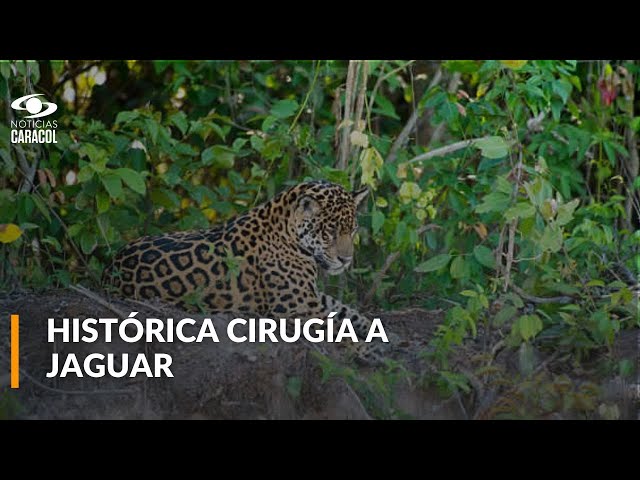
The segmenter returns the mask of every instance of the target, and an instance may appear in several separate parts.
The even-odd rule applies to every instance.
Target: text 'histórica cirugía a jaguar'
[[[197,335],[188,335],[183,331],[186,326],[195,327],[198,322],[190,317],[175,321],[172,317],[165,320],[154,318],[136,319],[137,312],[133,312],[123,321],[116,318],[62,318],[62,326],[56,326],[56,318],[48,318],[48,343],[60,340],[64,343],[93,343],[101,338],[108,344],[116,337],[127,343],[144,342],[172,343],[176,341],[187,343],[210,341],[216,343],[220,342],[217,330],[211,318],[204,318],[199,326]],[[281,318],[277,320],[269,318],[235,318],[228,323],[224,331],[230,341],[236,343],[294,342],[304,339],[313,343],[325,342],[332,343],[349,340],[355,343],[360,342],[349,317],[337,323],[333,318],[338,312],[331,312],[326,319],[314,318],[306,320]],[[88,355],[80,362],[75,353],[68,353],[63,360],[60,353],[52,353],[52,369],[45,376],[63,378],[70,374],[99,378],[107,375],[117,378],[142,374],[148,377],[175,377],[170,369],[172,362],[171,355],[164,353],[154,353],[151,364],[145,353],[140,353],[129,363],[129,354],[93,353]],[[374,318],[364,342],[369,343],[377,339],[385,343],[389,342],[380,318]]]

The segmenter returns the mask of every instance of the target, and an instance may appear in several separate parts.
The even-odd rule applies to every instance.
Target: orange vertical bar
[[[11,317],[11,382],[11,388],[15,389],[19,388],[19,314],[12,314]]]

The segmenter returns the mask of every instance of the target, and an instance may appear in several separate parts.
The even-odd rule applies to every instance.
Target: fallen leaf
[[[368,148],[369,143],[368,136],[360,131],[355,130],[350,133],[350,138],[352,145],[358,146],[364,148]]]
[[[37,172],[38,180],[40,185],[43,185],[47,183],[47,178],[46,174],[42,169],[38,169]]]
[[[47,168],[45,168],[44,171],[46,175],[51,186],[55,188],[57,184],[55,177],[51,170]]]
[[[473,227],[476,232],[483,241],[486,237],[487,237],[488,233],[486,226],[482,223],[479,223],[473,226]]]
[[[5,243],[9,243],[13,242],[19,238],[22,234],[22,232],[18,226],[14,224],[0,224],[0,242]]]
[[[523,67],[529,61],[525,60],[500,60],[500,63],[507,67],[511,69],[517,70]]]

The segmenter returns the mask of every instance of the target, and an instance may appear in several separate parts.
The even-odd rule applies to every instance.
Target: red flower
[[[610,106],[613,102],[617,96],[617,89],[613,82],[604,78],[600,78],[597,85],[601,93],[602,103],[606,106]]]

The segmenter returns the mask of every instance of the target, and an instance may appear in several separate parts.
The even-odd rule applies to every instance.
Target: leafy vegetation
[[[386,309],[415,306],[446,308],[446,316],[424,354],[426,383],[434,382],[449,394],[467,393],[480,376],[486,383],[497,374],[489,368],[496,352],[505,347],[518,352],[521,379],[510,387],[515,392],[542,391],[535,406],[513,400],[509,415],[542,415],[562,404],[562,392],[570,392],[590,412],[598,408],[584,388],[563,387],[565,378],[541,381],[533,360],[537,351],[555,352],[567,361],[585,361],[594,353],[610,350],[619,331],[640,326],[636,301],[640,212],[638,151],[640,63],[631,61],[455,61],[440,62],[418,61],[232,61],[7,61],[0,63],[0,100],[5,108],[0,133],[0,288],[64,286],[79,281],[95,285],[107,260],[125,242],[143,234],[201,228],[249,209],[288,185],[307,179],[323,178],[352,187],[367,185],[373,193],[360,221],[355,267],[342,279],[326,279],[326,288],[346,301]],[[9,143],[12,98],[39,92],[58,106],[57,144],[17,146]],[[467,339],[481,343],[483,356],[476,372],[457,371],[450,358]],[[388,366],[395,383],[400,368]]]

